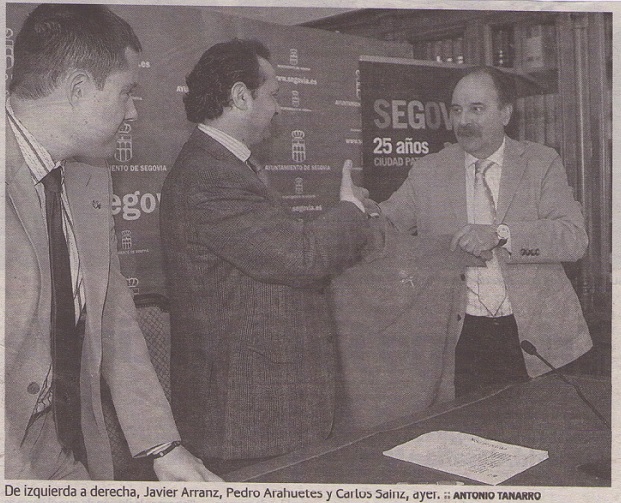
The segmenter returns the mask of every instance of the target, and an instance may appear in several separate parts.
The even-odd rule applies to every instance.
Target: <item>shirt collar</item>
[[[203,132],[221,144],[243,162],[245,162],[249,159],[251,152],[249,148],[242,142],[222,131],[212,126],[207,125],[200,123],[197,127]]]
[[[504,153],[506,142],[506,136],[504,136],[501,145],[494,153],[487,157],[487,159],[493,162],[500,167],[502,167],[504,158]],[[466,153],[465,165],[467,169],[480,159],[475,157],[468,153]]]
[[[21,152],[35,182],[38,183],[52,170],[58,166],[63,164],[63,162],[58,163],[54,161],[49,153],[36,139],[19,120],[15,115],[10,103],[10,98],[7,98],[5,106],[9,122]]]

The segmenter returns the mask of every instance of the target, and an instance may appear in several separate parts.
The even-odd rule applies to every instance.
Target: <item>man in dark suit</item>
[[[136,83],[141,45],[129,25],[102,5],[40,5],[30,14],[15,41],[15,63],[7,101],[6,168],[5,435],[5,475],[7,479],[113,479],[112,457],[101,404],[101,378],[107,382],[130,450],[135,455],[153,457],[155,474],[162,480],[219,480],[181,445],[171,411],[150,361],[144,338],[136,322],[133,302],[119,267],[111,207],[111,178],[107,166],[77,161],[76,157],[105,158],[113,152],[118,126],[137,117],[131,93]]]
[[[399,230],[408,232],[415,228],[420,236],[435,234],[453,234],[451,249],[459,248],[487,261],[485,267],[468,267],[464,276],[461,301],[455,305],[453,319],[458,321],[451,336],[457,342],[455,354],[455,384],[457,394],[464,394],[491,385],[501,385],[541,374],[548,369],[535,357],[523,357],[519,340],[530,340],[551,363],[557,366],[567,364],[587,351],[593,345],[578,300],[560,262],[578,260],[584,253],[588,242],[580,204],[575,201],[560,158],[553,149],[527,141],[518,142],[507,137],[504,130],[512,114],[513,92],[510,81],[498,70],[488,67],[471,69],[457,84],[452,95],[451,120],[458,143],[419,160],[411,170],[406,181],[388,200],[380,204],[382,212]]]
[[[213,46],[205,52],[186,80],[189,90],[184,99],[188,119],[198,124],[165,181],[162,192],[161,225],[171,301],[172,349],[171,371],[172,405],[184,442],[211,467],[217,466],[218,460],[263,457],[281,454],[328,436],[332,426],[335,378],[335,333],[324,290],[330,278],[358,260],[369,229],[363,206],[351,193],[351,179],[345,171],[340,203],[314,220],[305,222],[294,218],[267,181],[259,163],[251,157],[249,147],[265,138],[272,118],[280,111],[276,96],[279,87],[267,48],[258,41],[235,40]]]

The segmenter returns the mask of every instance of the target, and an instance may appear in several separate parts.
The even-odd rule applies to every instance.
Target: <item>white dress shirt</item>
[[[466,313],[475,316],[495,317],[504,316],[512,314],[512,308],[507,295],[497,311],[493,313],[481,303],[478,293],[486,285],[479,281],[477,271],[478,267],[466,267],[467,301]],[[497,206],[502,171],[504,159],[505,141],[504,139],[499,149],[487,158],[495,163],[486,171],[485,179],[492,194],[495,206]],[[465,158],[468,223],[475,223],[474,191],[475,177],[475,164],[478,158],[466,153]],[[494,281],[505,282],[495,253],[493,258],[487,262],[487,267],[494,272]],[[510,243],[506,243],[505,247],[510,250]]]

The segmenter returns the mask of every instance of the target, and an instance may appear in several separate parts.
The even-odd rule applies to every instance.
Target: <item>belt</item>
[[[514,318],[513,314],[497,317],[491,317],[471,315],[466,313],[466,318],[470,318],[474,321],[481,323],[489,323],[498,326],[504,324],[513,322]]]

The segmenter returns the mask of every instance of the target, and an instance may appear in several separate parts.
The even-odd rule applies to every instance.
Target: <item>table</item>
[[[611,432],[579,398],[574,389],[552,373],[533,380],[482,395],[464,398],[430,408],[423,412],[395,420],[369,430],[340,435],[301,450],[250,466],[225,475],[226,481],[239,481],[285,483],[426,484],[450,480],[473,484],[477,482],[385,456],[384,451],[429,431],[442,430],[460,431],[500,441],[549,451],[549,459],[506,481],[503,485],[520,486],[610,486],[609,482],[581,472],[576,468],[581,464],[595,461],[611,455]],[[605,417],[610,418],[611,402],[611,379],[589,376],[568,376],[570,380],[581,387],[583,392]]]

